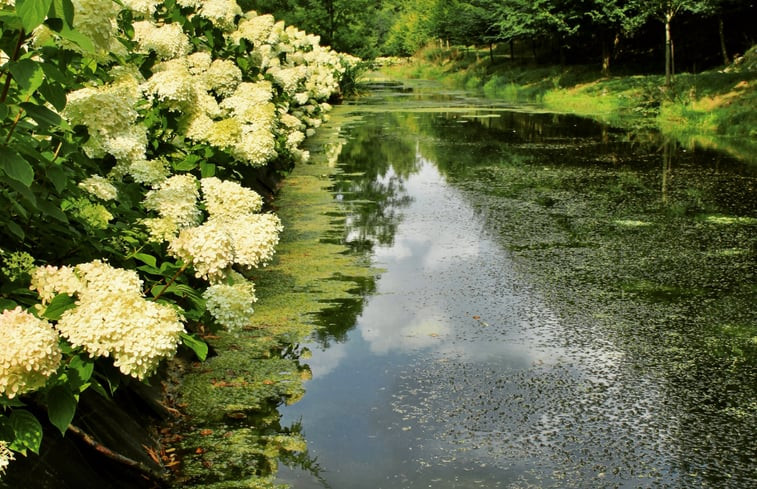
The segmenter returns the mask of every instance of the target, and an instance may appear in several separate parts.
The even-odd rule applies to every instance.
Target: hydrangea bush
[[[20,0],[0,2],[0,208],[0,365],[0,476],[17,454],[40,451],[42,424],[33,413],[47,412],[49,421],[64,434],[74,418],[79,394],[88,387],[108,397],[118,386],[117,378],[146,379],[183,344],[203,359],[208,349],[197,332],[210,328],[242,329],[250,326],[256,292],[248,270],[265,265],[273,256],[282,227],[276,215],[264,211],[263,197],[241,184],[250,173],[273,162],[304,162],[309,154],[299,146],[327,116],[329,101],[354,74],[360,61],[319,45],[319,38],[252,11],[244,12],[234,0]]]

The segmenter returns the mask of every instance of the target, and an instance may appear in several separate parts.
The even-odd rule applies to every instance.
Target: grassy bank
[[[538,102],[551,110],[595,118],[614,126],[633,130],[656,129],[688,146],[698,145],[726,151],[742,159],[755,160],[757,151],[757,46],[736,63],[725,70],[676,75],[672,87],[665,89],[663,75],[635,75],[627,73],[614,76],[602,76],[596,66],[540,66],[516,62],[496,56],[493,62],[484,52],[431,49],[422,52],[408,62],[384,68],[384,73],[397,78],[418,78],[439,80],[447,86],[481,91],[489,97],[518,102]]]

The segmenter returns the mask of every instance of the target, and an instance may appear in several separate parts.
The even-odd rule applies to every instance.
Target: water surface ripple
[[[755,276],[748,269],[754,264],[757,216],[754,169],[701,152],[707,163],[692,163],[687,156],[672,161],[659,141],[649,142],[585,121],[505,107],[453,94],[382,90],[360,105],[337,110],[361,116],[343,128],[340,161],[344,174],[334,185],[335,197],[345,202],[347,233],[342,240],[370,253],[381,273],[375,294],[368,297],[355,324],[339,325],[347,336],[321,334],[308,361],[313,373],[303,400],[283,409],[284,422],[300,421],[319,474],[283,467],[278,478],[296,489],[427,488],[757,487],[755,368]],[[704,262],[714,272],[689,277]],[[704,184],[683,179],[694,174],[707,176]]]

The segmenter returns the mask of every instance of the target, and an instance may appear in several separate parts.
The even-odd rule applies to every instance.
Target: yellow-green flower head
[[[133,25],[134,31],[134,39],[137,43],[137,48],[139,52],[147,53],[151,51],[155,52],[160,59],[167,60],[184,56],[191,52],[192,46],[187,35],[183,31],[181,25],[177,23],[158,25],[149,20],[135,22]]]
[[[98,175],[94,175],[79,182],[78,186],[90,194],[102,200],[106,201],[115,200],[118,196],[118,192],[114,185],[110,181],[103,177]]]
[[[234,30],[236,26],[235,22],[236,16],[242,14],[242,10],[234,0],[203,0],[197,13],[199,16],[210,20],[213,25],[224,31],[230,31]]]
[[[257,212],[262,208],[263,200],[259,194],[235,182],[229,181],[223,181],[215,177],[201,179],[201,184],[204,204],[211,218],[216,217],[226,217],[235,218],[240,216]]]
[[[254,312],[252,305],[257,300],[253,283],[245,280],[232,284],[219,284],[211,285],[203,294],[208,310],[218,323],[230,330],[237,330],[249,325],[251,317]]]
[[[6,252],[0,248],[0,262],[2,265],[0,268],[0,272],[7,278],[12,281],[19,279],[26,274],[30,274],[34,268],[34,257],[27,253],[22,251],[10,252]]]
[[[242,134],[242,124],[235,118],[229,118],[213,122],[209,132],[205,136],[205,140],[212,145],[222,149],[232,149],[238,142]]]
[[[62,354],[58,345],[59,337],[48,322],[39,319],[18,307],[14,309],[3,311],[0,315],[0,342],[3,346],[0,350],[0,392],[10,398],[33,391],[44,386],[47,380],[60,366]]]

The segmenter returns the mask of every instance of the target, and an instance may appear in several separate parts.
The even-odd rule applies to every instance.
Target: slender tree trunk
[[[718,19],[719,34],[721,51],[724,65],[728,65],[730,63],[730,59],[728,55],[726,45],[724,31],[724,21],[721,15]]]
[[[667,12],[665,15],[665,87],[669,88],[671,85],[672,77],[671,73],[672,65],[672,40],[671,29],[672,13]]]
[[[515,59],[514,54],[514,40],[511,39],[509,42],[509,46],[510,54],[511,61]]]
[[[493,44],[494,43],[489,43],[489,51],[491,64],[494,64]]]
[[[610,73],[610,62],[612,50],[609,44],[606,33],[601,36],[602,58],[602,75],[607,77]]]

